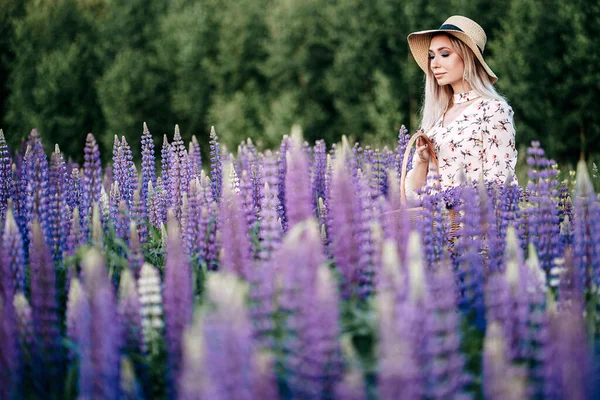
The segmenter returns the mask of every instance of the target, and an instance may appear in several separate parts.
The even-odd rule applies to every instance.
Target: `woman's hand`
[[[421,137],[418,137],[416,143],[417,144],[416,151],[417,158],[416,162],[422,164],[428,164],[430,159],[430,151],[428,148],[428,142]]]

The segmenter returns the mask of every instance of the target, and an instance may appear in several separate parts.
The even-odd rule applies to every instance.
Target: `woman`
[[[412,54],[426,76],[424,102],[421,127],[432,141],[439,167],[432,162],[426,141],[418,138],[416,152],[413,158],[413,167],[406,176],[406,195],[409,202],[414,203],[418,201],[417,191],[426,184],[428,176],[439,174],[441,189],[448,189],[461,183],[462,172],[468,181],[483,179],[503,184],[510,175],[516,184],[515,171],[517,156],[513,118],[513,111],[504,98],[497,93],[493,85],[498,79],[482,58],[487,38],[483,29],[475,22],[463,16],[452,16],[438,29],[412,33],[407,37]]]

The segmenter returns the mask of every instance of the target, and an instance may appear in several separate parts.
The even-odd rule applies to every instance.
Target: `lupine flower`
[[[15,325],[17,328],[18,340],[21,356],[22,378],[24,382],[32,379],[31,375],[32,371],[32,364],[34,361],[35,348],[34,341],[35,335],[31,308],[25,296],[22,292],[16,292],[13,302],[15,314]]]
[[[62,378],[62,365],[63,357],[60,342],[59,322],[55,271],[51,255],[42,232],[39,222],[35,219],[32,225],[32,241],[30,249],[31,287],[31,304],[33,320],[37,339],[36,360],[32,365],[37,369],[33,372],[40,384],[39,388],[47,395],[47,391],[56,393]]]
[[[191,141],[189,144],[188,155],[191,165],[191,169],[193,174],[191,178],[200,177],[202,169],[202,158],[201,149],[196,136],[192,135]]]
[[[82,205],[82,196],[83,184],[82,179],[79,168],[76,167],[72,169],[70,175],[70,179],[68,180],[67,199],[67,204],[72,212],[76,208],[81,209]]]
[[[117,319],[117,313],[116,300],[113,286],[108,276],[108,271],[103,258],[97,249],[92,248],[86,254],[83,260],[83,266],[84,288],[89,306],[89,313],[81,315],[79,333],[80,359],[80,396],[84,398],[118,398],[119,394],[120,361],[119,350],[121,346],[122,334],[120,324],[116,323]],[[87,387],[85,392],[81,387],[85,383]],[[90,342],[84,343],[88,336]],[[88,325],[90,330],[83,331]],[[86,318],[90,318],[89,326]],[[82,375],[88,379],[81,379]]]
[[[75,345],[77,345],[83,334],[87,335],[89,331],[89,321],[84,314],[89,314],[89,307],[86,296],[83,290],[80,282],[78,278],[74,277],[70,283],[67,301],[66,316],[66,327],[67,338]],[[69,349],[68,359],[72,360],[76,357],[76,353]],[[87,337],[83,337],[83,340],[87,340]],[[82,321],[85,325],[81,326]],[[86,318],[83,322],[82,318]]]
[[[395,163],[397,175],[400,177],[402,173],[402,167],[404,156],[410,137],[407,130],[403,124],[399,131],[398,135],[398,139],[396,151],[396,163]],[[411,150],[409,154],[409,158],[407,164],[407,173],[412,167],[412,158],[415,150]]]
[[[235,174],[233,167],[230,163],[226,169],[226,179],[223,183],[223,187],[221,203],[221,209],[219,212],[219,229],[221,236],[221,250],[219,267],[223,270],[236,273],[240,277],[246,278],[250,277],[252,259],[251,250],[251,245],[241,199],[239,194],[234,188]]]
[[[285,177],[287,173],[286,156],[287,152],[290,147],[290,139],[288,135],[284,135],[281,142],[280,146],[278,164],[278,180],[279,198],[280,204],[279,217],[281,221],[282,227],[284,232],[287,232],[287,222],[286,211],[285,207],[286,203],[285,196],[286,198],[285,185]]]
[[[307,157],[302,148],[302,137],[300,131],[293,131],[290,146],[286,154],[285,196],[285,204],[287,227],[289,229],[293,228],[296,224],[313,216],[313,201],[311,191],[311,185]]]
[[[510,361],[507,357],[507,351],[502,328],[498,323],[492,322],[488,327],[485,338],[483,350],[483,391],[486,399],[495,400],[517,400],[525,398],[525,384],[522,373],[515,366],[511,365]]]
[[[161,176],[163,181],[168,182],[169,177],[170,165],[169,166],[170,158],[169,154],[170,152],[170,146],[166,133],[163,137],[163,142],[161,150]]]
[[[430,269],[435,270],[441,260],[445,244],[444,224],[442,212],[445,206],[439,184],[426,185],[422,200],[422,205],[424,210],[417,222],[418,231],[422,233],[423,249],[427,260],[427,264]]]
[[[184,252],[179,226],[172,209],[169,211],[164,290],[164,306],[168,352],[169,373],[172,386],[171,390],[175,391],[181,367],[182,347],[182,333],[191,322],[192,316],[193,294],[192,271],[187,257]]]
[[[248,173],[248,170],[242,170],[240,182],[239,193],[242,201],[242,205],[245,215],[245,219],[247,224],[248,230],[253,230],[256,220],[256,216],[254,208],[253,191],[252,180]]]
[[[140,308],[140,303],[133,274],[128,270],[124,270],[121,276],[119,287],[118,313],[123,331],[123,349],[126,354],[133,355],[140,355],[142,351],[142,330]]]
[[[16,291],[20,292],[24,291],[25,283],[23,244],[21,234],[16,224],[10,205],[6,213],[6,218],[2,240],[0,244],[0,265],[1,269],[0,286],[0,297],[2,297],[7,301],[11,301]]]
[[[0,350],[0,381],[0,398],[7,399],[17,398],[19,393],[19,385],[21,377],[21,357],[19,347],[16,319],[12,301],[6,300],[0,296]]]
[[[580,271],[581,277],[579,281],[583,286],[579,289],[583,291],[592,287],[592,282],[596,285],[600,285],[600,243],[597,238],[600,238],[600,205],[598,205],[591,180],[584,161],[579,161],[577,169],[577,175],[574,210],[574,261]]]
[[[313,149],[313,155],[312,184],[312,193],[313,207],[316,212],[319,198],[326,199],[326,185],[325,181],[326,177],[327,160],[326,145],[324,140],[317,140]]]
[[[375,251],[371,236],[371,221],[375,220],[373,208],[373,196],[368,183],[370,178],[359,173],[359,179],[357,188],[359,192],[360,209],[363,211],[359,215],[359,221],[357,227],[357,235],[359,247],[359,253],[358,268],[359,274],[357,292],[360,298],[364,299],[370,296],[374,289],[374,284],[375,266],[373,262]]]
[[[262,260],[266,260],[270,258],[273,252],[278,246],[281,240],[283,234],[281,226],[278,220],[279,215],[278,211],[280,206],[279,201],[275,159],[271,152],[267,151],[265,155],[262,174],[264,178],[265,184],[263,189],[260,210],[260,229],[261,249],[258,256]]]
[[[220,144],[214,128],[214,126],[211,126],[210,137],[210,149],[211,171],[211,176],[213,200],[218,203],[220,200],[223,182]]]
[[[152,136],[145,122],[143,124],[143,132],[141,140],[142,148],[142,170],[141,191],[140,195],[143,206],[141,215],[143,220],[147,217],[146,206],[147,208],[148,188],[148,184],[150,181],[154,185],[156,182],[155,161],[154,150],[154,144]]]
[[[48,193],[49,197],[48,206],[48,226],[50,234],[50,245],[55,262],[59,262],[62,258],[64,249],[63,240],[66,236],[69,229],[69,215],[67,201],[67,194],[68,190],[67,183],[67,173],[64,158],[57,144],[55,150],[52,154],[49,173],[49,182]]]
[[[155,267],[145,262],[142,267],[138,281],[138,287],[141,310],[143,342],[144,346],[143,351],[146,353],[156,353],[158,344],[157,341],[162,338],[164,326],[163,317],[163,304],[161,292],[161,282],[158,272]]]
[[[89,221],[89,217],[91,214],[91,208],[94,202],[99,202],[102,188],[102,170],[99,150],[98,145],[93,135],[89,133],[86,138],[86,144],[84,150],[83,184],[82,202],[82,206],[80,210],[82,216],[85,221]]]
[[[357,357],[349,340],[344,340],[345,338],[342,341],[342,347],[344,355],[344,359],[349,360],[347,369],[342,380],[337,383],[334,392],[334,398],[349,400],[363,400],[367,399],[367,391],[366,389],[362,371]]]
[[[13,197],[14,195],[13,176],[11,166],[12,162],[7,144],[2,129],[0,129],[0,221],[3,221],[6,213],[8,199]]]
[[[333,176],[329,204],[329,208],[336,211],[328,213],[329,221],[328,232],[331,252],[335,261],[336,266],[342,277],[342,297],[347,298],[357,294],[362,271],[358,268],[361,255],[361,241],[365,239],[361,234],[363,220],[362,215],[363,211],[356,185],[354,185],[345,167],[345,157],[340,153],[336,158],[333,169]]]
[[[406,244],[408,239],[410,227],[409,215],[405,205],[403,205],[401,201],[400,184],[398,175],[394,172],[390,170],[388,180],[389,185],[387,198],[388,202],[388,209],[382,217],[384,221],[384,231],[387,238],[393,238],[398,246],[401,260],[405,260],[406,252]]]

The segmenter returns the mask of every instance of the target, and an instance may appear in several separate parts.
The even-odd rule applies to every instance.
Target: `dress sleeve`
[[[504,184],[509,173],[513,176],[514,183],[516,183],[515,167],[517,160],[517,152],[515,144],[515,131],[513,115],[513,110],[509,105],[503,102],[493,101],[490,108],[491,115],[484,124],[482,131],[482,143],[483,173],[485,181],[494,181],[500,184]]]

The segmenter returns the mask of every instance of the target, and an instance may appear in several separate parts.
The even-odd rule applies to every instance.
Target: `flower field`
[[[57,146],[48,158],[37,130],[32,131],[22,149],[9,149],[0,130],[0,399],[472,399],[592,399],[599,389],[600,325],[600,204],[583,161],[573,181],[558,181],[558,167],[534,141],[527,153],[529,181],[516,185],[467,181],[449,191],[427,186],[421,194],[421,207],[408,209],[401,202],[399,175],[409,135],[401,128],[395,150],[343,143],[329,147],[321,140],[310,146],[297,128],[283,138],[278,151],[259,151],[250,140],[240,144],[235,155],[221,148],[216,132],[211,129],[210,160],[203,160],[196,137],[186,146],[176,126],[173,138],[165,136],[160,150],[144,123],[140,166],[135,165],[126,137],[115,138],[111,162],[103,167],[94,135],[86,136],[83,166],[67,161]]]

